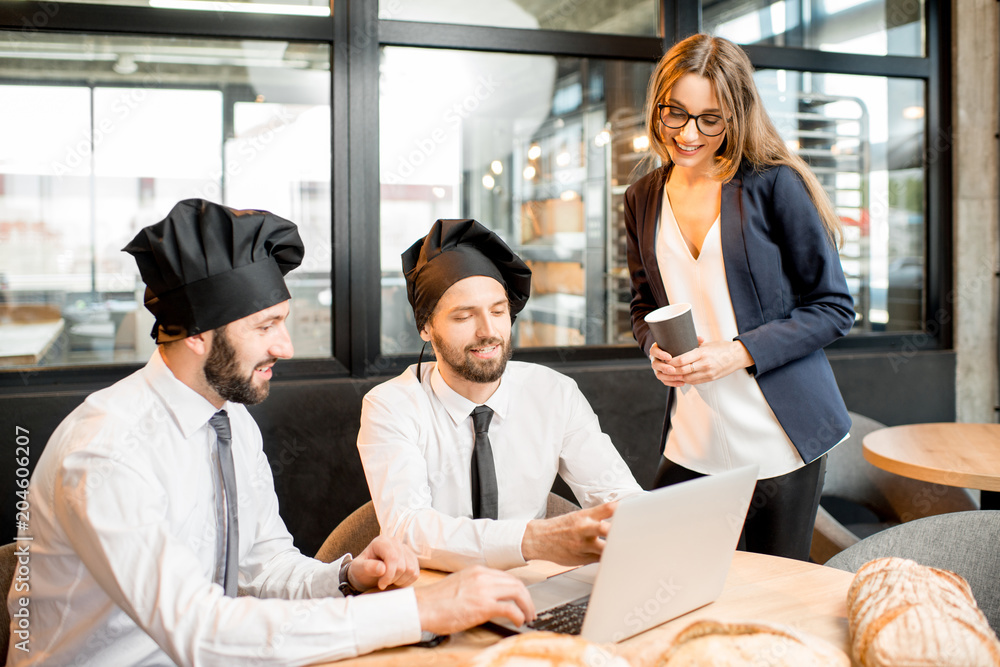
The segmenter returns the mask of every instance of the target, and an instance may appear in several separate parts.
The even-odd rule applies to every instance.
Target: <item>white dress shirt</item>
[[[412,588],[345,599],[338,591],[340,561],[328,565],[299,554],[280,517],[269,464],[263,452],[260,431],[243,405],[225,404],[231,423],[239,512],[239,584],[246,597],[228,598],[213,580],[217,565],[216,485],[212,482],[216,434],[207,422],[217,410],[206,399],[175,378],[157,351],[142,370],[91,396],[58,427],[39,459],[29,489],[30,529],[21,533],[30,546],[30,639],[27,652],[17,648],[12,636],[8,664],[125,666],[170,665],[299,665],[354,656],[386,646],[420,641],[420,625]],[[16,599],[26,595],[12,590],[8,604],[11,611],[22,607]]]
[[[668,459],[696,472],[712,474],[754,463],[759,465],[759,478],[764,479],[788,473],[805,464],[769,406],[755,378],[742,369],[714,381],[676,388],[670,429],[664,453]],[[665,190],[656,241],[657,262],[670,303],[691,303],[696,332],[706,341],[732,341],[739,334],[727,280],[721,242],[720,219],[716,219],[705,237],[698,258],[694,257],[681,233]]]
[[[496,392],[484,403],[494,411],[489,431],[498,485],[499,519],[472,519],[470,466],[475,437],[471,414],[476,405],[450,388],[432,363],[423,363],[420,381],[413,365],[397,377],[370,390],[363,402],[358,447],[382,532],[397,537],[416,550],[421,566],[453,571],[478,563],[505,570],[525,563],[520,546],[528,521],[545,516],[548,495],[557,474],[566,481],[584,508],[643,492],[609,438],[600,430],[599,420],[572,379],[537,364],[509,362]]]

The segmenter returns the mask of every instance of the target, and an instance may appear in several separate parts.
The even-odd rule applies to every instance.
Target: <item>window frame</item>
[[[324,43],[330,47],[331,153],[331,289],[332,357],[319,359],[293,359],[280,363],[275,374],[280,381],[391,375],[415,361],[415,355],[382,356],[379,345],[380,317],[379,225],[371,222],[379,220],[378,109],[379,48],[395,46],[629,60],[656,61],[671,44],[701,28],[701,3],[697,0],[660,0],[659,37],[650,37],[417,22],[378,18],[378,0],[347,0],[337,3],[330,17],[183,11],[142,7],[11,0],[0,0],[0,26],[2,30],[261,40]],[[842,338],[828,348],[832,356],[948,349],[952,348],[952,193],[950,80],[950,5],[940,0],[925,0],[926,56],[867,56],[799,48],[750,45],[744,47],[755,67],[923,79],[927,93],[925,125],[926,185],[924,331],[863,334]],[[0,371],[0,389],[51,388],[62,384],[104,386],[136,370],[142,364],[110,364],[90,366],[36,367]],[[617,364],[643,358],[638,346],[600,346],[518,349],[517,359],[560,366]]]

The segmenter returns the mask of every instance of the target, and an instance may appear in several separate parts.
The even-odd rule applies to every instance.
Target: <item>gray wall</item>
[[[311,556],[339,521],[370,498],[355,446],[362,397],[367,390],[385,378],[274,382],[270,399],[251,410],[260,425],[271,464],[282,515],[300,550]],[[949,351],[902,356],[897,354],[830,356],[848,408],[888,424],[955,420],[955,355]],[[575,379],[597,413],[603,427],[620,450],[640,483],[648,487],[655,473],[666,391],[653,377],[646,362],[598,363],[558,369]],[[15,505],[14,464],[16,425],[30,430],[32,464],[59,422],[96,387],[48,388],[31,386],[0,397],[0,433],[6,434],[0,444],[4,472],[0,477],[0,543],[12,540]]]

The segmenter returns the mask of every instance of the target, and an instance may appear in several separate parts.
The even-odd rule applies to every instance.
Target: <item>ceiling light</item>
[[[204,0],[149,0],[149,7],[172,9],[244,13],[257,13],[330,17],[330,6],[318,6],[273,4],[246,2],[211,2]]]
[[[134,73],[138,70],[138,66],[135,61],[134,57],[130,54],[125,53],[119,56],[112,68],[116,73],[123,75],[129,75]]]

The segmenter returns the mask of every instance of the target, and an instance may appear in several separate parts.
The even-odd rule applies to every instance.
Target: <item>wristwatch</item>
[[[349,579],[349,569],[353,557],[349,554],[345,556],[339,572],[339,584],[338,588],[344,597],[359,595],[364,592],[353,587]]]

